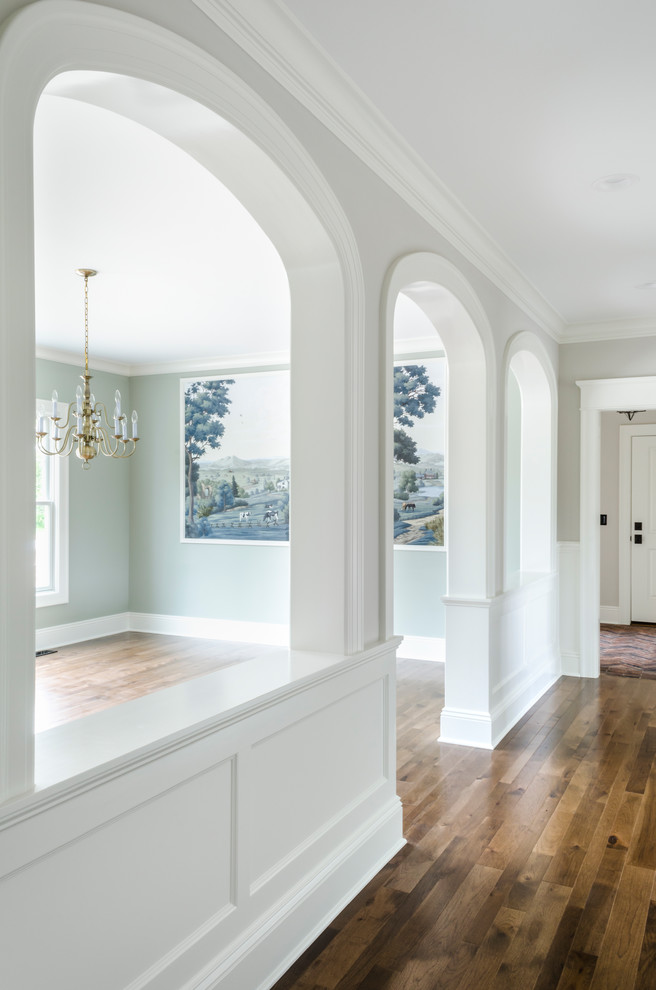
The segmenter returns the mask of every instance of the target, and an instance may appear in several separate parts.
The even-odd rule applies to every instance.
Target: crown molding
[[[246,370],[251,372],[279,370],[287,370],[290,366],[290,354],[282,351],[239,355],[226,355],[196,359],[188,359],[167,363],[135,364],[131,366],[130,374],[134,376],[144,376],[182,373],[187,374],[194,374],[204,372],[237,373]]]
[[[68,365],[77,366],[83,370],[83,361],[80,356],[80,352],[71,352],[55,349],[36,347],[34,357]],[[92,370],[106,372],[123,376],[129,377],[131,373],[131,365],[126,363],[102,359],[97,359],[94,357]]]
[[[306,108],[482,273],[556,341],[562,340],[564,320],[423,160],[391,125],[375,106],[325,52],[292,14],[279,0],[252,0],[247,6],[238,0],[192,0],[195,5]]]
[[[206,372],[237,373],[247,370],[251,372],[261,371],[284,370],[290,368],[290,355],[288,351],[254,353],[253,354],[212,356],[156,363],[133,363],[129,364],[94,358],[92,370],[102,371],[127,377],[135,377],[171,374],[194,374]],[[35,356],[47,360],[74,366],[80,366],[80,355],[76,353],[36,347]]]
[[[560,343],[575,343],[614,340],[625,340],[629,338],[643,338],[656,336],[656,318],[632,318],[625,320],[615,320],[606,322],[569,324],[565,326]]]

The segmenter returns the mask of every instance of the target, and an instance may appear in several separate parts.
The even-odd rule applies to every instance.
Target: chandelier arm
[[[69,416],[65,425],[57,429],[62,429],[66,432],[58,439],[53,438],[50,434],[37,434],[37,444],[39,451],[49,456],[57,455],[68,456],[72,451],[77,440],[77,435],[73,424],[68,425]],[[46,444],[54,444],[54,449],[50,449]]]
[[[58,397],[56,389],[52,394],[52,415],[47,416],[49,433],[43,429],[47,418],[39,414],[35,433],[36,445],[39,451],[49,456],[58,455],[68,456],[74,449],[78,458],[83,461],[83,468],[89,468],[91,461],[100,453],[111,458],[124,458],[132,456],[136,449],[138,428],[136,410],[132,414],[132,436],[128,437],[127,415],[121,412],[121,397],[118,388],[115,393],[114,416],[110,419],[105,403],[96,400],[90,389],[91,376],[89,370],[88,279],[98,273],[92,269],[77,269],[77,274],[84,278],[84,372],[81,377],[85,387],[77,386],[75,402],[68,405],[65,422],[58,414]],[[113,418],[113,430],[109,425]]]
[[[127,440],[121,441],[122,445],[122,449],[120,453],[115,453],[110,456],[117,458],[123,458],[127,459],[133,455],[136,449],[136,445],[139,438],[128,438]]]

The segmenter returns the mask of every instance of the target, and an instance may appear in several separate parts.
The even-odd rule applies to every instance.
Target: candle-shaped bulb
[[[37,422],[37,431],[40,435],[45,432],[44,425],[45,427],[44,419],[44,415],[39,415]]]
[[[117,388],[115,394],[115,407],[117,411],[115,416],[120,417],[121,415],[121,397],[120,392]]]
[[[119,419],[117,415],[115,409],[115,414],[113,419],[114,423],[114,436],[116,437],[120,436],[120,428]]]
[[[52,398],[52,417],[56,419],[58,412],[58,394],[57,390],[53,390],[51,398]]]
[[[136,410],[133,410],[131,418],[132,422],[132,439],[138,439],[138,416]]]
[[[78,385],[76,389],[76,412],[79,417],[82,411],[83,391],[81,385]]]
[[[95,409],[96,401],[95,396],[92,392],[90,395],[90,405],[93,412]]]
[[[123,418],[121,422],[122,424],[122,437],[123,441],[127,440],[127,422],[125,418]]]

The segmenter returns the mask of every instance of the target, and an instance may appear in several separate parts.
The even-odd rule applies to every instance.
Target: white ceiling
[[[211,172],[179,146],[137,121],[85,100],[117,95],[116,79],[99,73],[69,73],[51,86],[40,100],[35,123],[35,246],[36,340],[39,351],[83,359],[83,281],[74,272],[81,267],[97,269],[99,274],[89,282],[90,366],[124,365],[126,371],[172,365],[207,367],[214,360],[224,364],[232,358],[257,354],[286,360],[289,347],[289,290],[284,265],[271,241],[241,202]],[[213,145],[234,139],[234,129],[214,115],[163,88],[118,78],[145,112],[162,111],[170,123],[176,114],[182,118],[182,128],[199,135],[213,129]],[[205,118],[194,122],[194,107]],[[63,91],[77,96],[53,95]]]
[[[656,291],[635,287],[656,280],[656,129],[652,118],[656,86],[656,4],[651,0],[497,0],[493,3],[457,0],[357,0],[286,0],[278,5],[291,13],[420,156],[568,324],[603,324],[619,321],[621,332],[656,330]],[[591,188],[595,179],[619,173],[636,174],[640,181],[625,190],[603,193]]]

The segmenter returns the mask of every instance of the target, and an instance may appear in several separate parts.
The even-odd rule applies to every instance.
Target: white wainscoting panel
[[[580,544],[576,542],[559,542],[557,546],[558,554],[559,586],[559,640],[563,674],[580,677]]]
[[[534,575],[519,587],[495,599],[492,610],[492,623],[494,639],[490,668],[490,690],[493,745],[497,744],[522,716],[560,676],[561,668],[557,638],[557,574]]]
[[[608,624],[623,624],[621,610],[619,606],[606,606],[602,605],[600,608],[600,622]]]
[[[268,987],[403,844],[401,805],[394,788],[395,639],[350,657],[282,651],[278,657],[257,658],[42,733],[38,747],[39,789],[0,808],[0,985],[15,990],[239,990]]]
[[[308,843],[319,836],[333,823],[385,782],[386,691],[384,682],[379,682],[368,685],[257,743],[251,751],[252,809],[253,820],[267,820],[268,840],[252,850],[252,890],[256,890]],[[287,769],[283,777],[277,771],[281,765]],[[316,788],[316,780],[321,780],[321,789]]]

